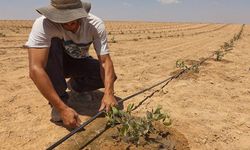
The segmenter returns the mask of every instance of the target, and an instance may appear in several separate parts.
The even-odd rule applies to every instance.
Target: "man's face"
[[[75,20],[70,22],[64,23],[62,23],[62,27],[66,30],[70,31],[74,33],[77,31],[80,25],[80,20]]]

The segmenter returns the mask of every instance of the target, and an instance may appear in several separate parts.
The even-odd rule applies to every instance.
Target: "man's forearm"
[[[103,64],[102,62],[101,69],[101,75],[104,83],[105,91],[104,89],[104,94],[114,94],[114,83],[116,79],[116,78],[114,70],[113,64],[111,60],[106,60]]]
[[[44,69],[40,68],[35,68],[35,67],[30,70],[30,76],[33,81],[39,90],[42,94],[55,108],[59,110],[59,111],[65,109],[63,108],[67,107],[61,100],[60,98],[53,87],[53,86],[47,74]]]
[[[100,66],[102,78],[104,83],[105,88],[104,92],[104,96],[103,96],[101,105],[99,109],[99,111],[101,111],[105,109],[107,113],[113,105],[114,106],[117,105],[117,101],[114,95],[114,83],[116,79],[116,77],[112,61],[109,55],[105,55],[103,56],[98,56],[99,60],[101,64]]]

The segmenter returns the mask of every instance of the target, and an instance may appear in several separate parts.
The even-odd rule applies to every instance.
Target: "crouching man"
[[[99,111],[105,109],[109,111],[110,107],[116,105],[117,101],[114,96],[114,84],[116,77],[112,61],[110,57],[105,28],[103,21],[89,12],[91,7],[90,3],[79,1],[81,0],[51,0],[51,6],[36,9],[42,16],[36,19],[34,23],[26,45],[28,48],[29,64],[30,76],[33,81],[39,90],[52,106],[52,121],[63,121],[64,125],[68,127],[74,128],[80,125],[80,120],[77,112],[66,104],[69,97],[66,91],[67,85],[65,78],[70,78],[69,85],[77,92],[90,91],[105,87],[104,94]],[[93,43],[95,51],[99,59],[97,60],[91,57],[88,52],[89,48],[92,43]],[[59,117],[55,115],[59,113]]]

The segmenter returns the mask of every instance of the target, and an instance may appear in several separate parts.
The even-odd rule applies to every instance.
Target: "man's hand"
[[[75,128],[80,126],[81,121],[77,112],[75,112],[72,108],[68,107],[66,107],[66,108],[60,111],[60,115],[63,121],[63,124],[67,127],[71,128]]]
[[[106,111],[107,113],[113,105],[114,106],[118,104],[116,99],[115,98],[113,94],[108,95],[110,94],[104,94],[103,98],[102,99],[101,107],[100,107],[99,111],[102,111],[105,107]]]

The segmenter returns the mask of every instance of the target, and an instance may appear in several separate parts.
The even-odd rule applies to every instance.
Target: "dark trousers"
[[[58,95],[63,99],[65,99],[66,92],[67,86],[65,78],[71,78],[70,81],[71,86],[75,91],[80,92],[96,90],[96,89],[103,88],[104,86],[100,73],[100,66],[99,61],[90,57],[85,58],[81,59],[77,59],[73,58],[66,53],[61,39],[57,38],[53,38],[51,41],[51,46],[49,52],[48,60],[47,62],[46,71]]]

